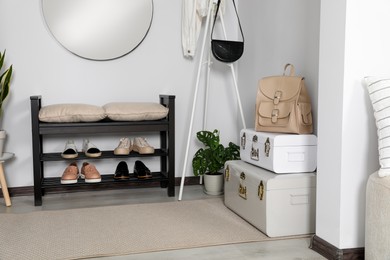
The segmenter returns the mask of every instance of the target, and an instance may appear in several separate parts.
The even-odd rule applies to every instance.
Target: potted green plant
[[[3,112],[3,107],[4,101],[7,97],[9,93],[10,88],[10,84],[13,68],[12,70],[12,65],[7,69],[5,69],[3,73],[1,73],[5,58],[5,54],[6,52],[5,49],[3,53],[0,52],[0,124],[2,120]],[[3,152],[4,141],[6,136],[6,131],[1,127],[0,126],[0,156],[2,156]],[[1,126],[3,125],[1,123],[0,125]]]
[[[212,132],[205,130],[196,133],[197,138],[205,147],[198,150],[195,154],[192,161],[193,173],[196,176],[204,176],[204,190],[206,194],[213,195],[219,195],[223,193],[223,170],[225,162],[229,160],[236,160],[240,159],[240,153],[239,146],[230,141],[226,148],[220,142],[219,130],[215,130]]]

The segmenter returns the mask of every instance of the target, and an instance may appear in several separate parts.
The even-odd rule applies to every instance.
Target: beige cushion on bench
[[[108,118],[115,121],[135,121],[154,120],[158,120],[166,117],[168,113],[169,109],[166,107],[158,103],[144,102],[113,102],[105,105],[103,107]]]
[[[375,259],[379,260],[390,259],[390,186],[390,177],[379,177],[377,171],[376,173],[371,174],[367,182],[366,197],[366,207],[365,230],[365,259]]]
[[[53,104],[55,105],[50,105],[42,107],[39,112],[39,120],[43,122],[56,122],[60,123],[71,122],[94,122],[99,121],[107,117],[103,108],[99,106],[84,104]]]
[[[166,117],[169,111],[168,108],[158,103],[144,102],[114,102],[106,104],[102,107],[93,105],[83,104],[61,104],[49,105],[41,108],[39,112],[39,120],[43,122],[53,122],[57,123],[76,122],[94,122],[99,121],[107,117],[114,121],[135,121],[158,120]]]

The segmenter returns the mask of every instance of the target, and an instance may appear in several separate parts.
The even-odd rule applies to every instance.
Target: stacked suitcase
[[[257,132],[253,129],[243,129],[240,133],[241,140],[240,147],[240,154],[241,160],[225,162],[225,186],[224,201],[226,206],[270,237],[288,236],[315,233],[315,227],[316,164],[317,152],[317,139],[315,135],[304,135]]]

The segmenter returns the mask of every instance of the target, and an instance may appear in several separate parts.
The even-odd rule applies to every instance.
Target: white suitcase
[[[317,136],[310,134],[306,135],[258,132],[253,129],[242,129],[240,132],[241,141],[240,142],[240,156],[242,160],[277,173],[312,172],[316,170],[317,164]]]
[[[315,232],[316,173],[275,174],[262,168],[251,165],[241,160],[236,161],[229,161],[225,163],[225,183],[224,202],[226,206],[251,224],[270,237],[275,237],[297,235],[310,234]]]

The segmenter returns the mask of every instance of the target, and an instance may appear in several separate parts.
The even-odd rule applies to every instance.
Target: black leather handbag
[[[240,30],[242,37],[243,41],[234,41],[215,39],[213,38],[213,34],[221,0],[218,0],[217,8],[215,14],[214,19],[214,23],[212,28],[211,37],[211,47],[213,55],[219,61],[227,63],[231,63],[237,61],[242,55],[244,51],[244,37],[241,26],[240,21],[234,0],[232,0],[237,18]]]

